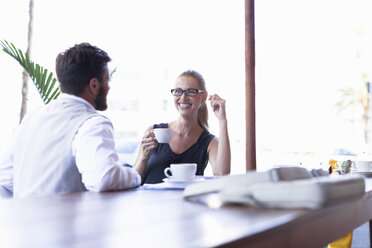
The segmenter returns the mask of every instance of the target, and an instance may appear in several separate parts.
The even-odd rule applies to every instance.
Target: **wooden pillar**
[[[254,22],[254,0],[245,0],[245,73],[246,77],[245,84],[246,119],[246,170],[256,170],[256,133],[255,102],[255,45]]]

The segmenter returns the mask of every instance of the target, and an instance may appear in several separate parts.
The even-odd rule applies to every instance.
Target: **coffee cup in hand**
[[[155,138],[158,142],[159,143],[168,143],[171,138],[172,134],[172,129],[168,128],[154,128],[153,130],[155,137]]]
[[[197,168],[197,164],[195,163],[180,163],[178,164],[171,164],[170,167],[165,168],[164,173],[166,177],[173,181],[190,181],[195,179],[196,170]]]

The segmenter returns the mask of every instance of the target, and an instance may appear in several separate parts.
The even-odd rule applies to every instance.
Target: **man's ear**
[[[91,80],[89,82],[89,91],[93,96],[97,96],[100,88],[100,86],[99,82],[97,78],[91,78]]]

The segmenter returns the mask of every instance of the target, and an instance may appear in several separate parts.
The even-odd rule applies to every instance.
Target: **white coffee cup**
[[[168,143],[171,138],[172,134],[172,129],[168,128],[154,128],[153,130],[155,137],[159,144],[160,143]]]
[[[190,181],[195,179],[196,170],[197,168],[197,164],[195,163],[180,163],[178,164],[171,164],[170,167],[165,168],[164,173],[166,177],[173,181]]]
[[[356,164],[357,171],[364,172],[368,172],[372,170],[372,161],[364,160],[360,160],[362,161],[357,161],[355,162]]]

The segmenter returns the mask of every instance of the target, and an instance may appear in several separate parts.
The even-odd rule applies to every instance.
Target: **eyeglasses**
[[[202,93],[206,91],[204,90],[200,90],[191,88],[184,90],[183,90],[180,88],[175,88],[177,89],[172,89],[171,92],[173,96],[182,96],[183,92],[184,94],[185,92],[186,96],[195,96],[199,93]]]

